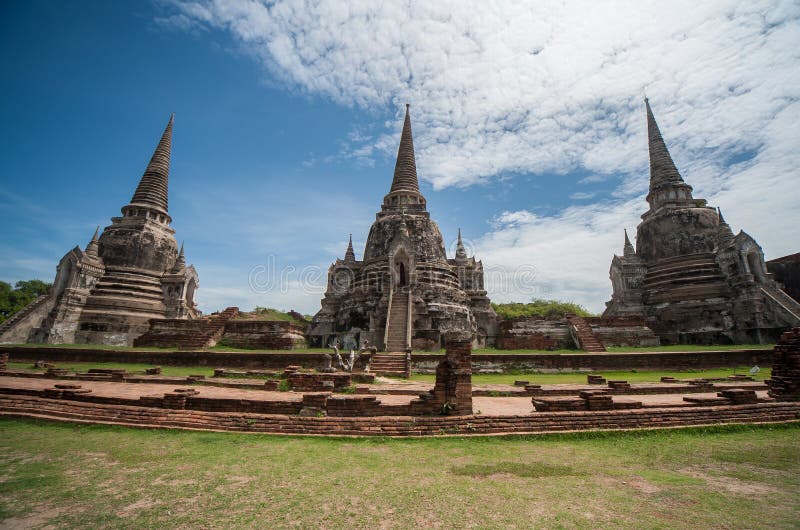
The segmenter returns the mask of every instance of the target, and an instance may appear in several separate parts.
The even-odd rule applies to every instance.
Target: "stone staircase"
[[[761,285],[761,290],[764,294],[786,312],[789,316],[795,320],[795,326],[800,325],[800,304],[790,296],[782,290],[765,285]]]
[[[49,293],[38,297],[19,311],[10,317],[0,325],[0,335],[15,325],[15,323],[19,322],[44,303],[50,298]]]
[[[370,364],[370,372],[380,376],[409,378],[410,374],[410,368],[406,353],[392,352],[390,353],[379,353],[373,354]]]
[[[590,325],[582,317],[574,316],[568,316],[567,319],[570,324],[572,337],[576,340],[576,345],[580,348],[588,352],[606,352],[607,350],[600,339],[593,331]]]
[[[152,321],[151,328],[147,333],[134,340],[134,346],[141,347],[176,347],[181,350],[191,350],[207,348],[215,345],[223,336],[226,323],[239,314],[239,309],[235,307],[229,307],[218,314],[193,320],[161,319]]]
[[[408,340],[408,315],[409,293],[405,290],[399,290],[393,293],[388,318],[385,350],[388,352],[405,352],[409,347]]]

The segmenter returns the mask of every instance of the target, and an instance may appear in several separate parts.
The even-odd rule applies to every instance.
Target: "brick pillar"
[[[473,415],[472,404],[471,363],[471,337],[464,333],[450,332],[445,334],[445,359],[439,363],[436,373],[436,383],[433,391],[434,401],[436,405],[441,407],[442,412],[453,415]]]
[[[774,349],[774,353],[771,379],[767,381],[769,388],[769,395],[780,401],[800,401],[800,326],[782,334]]]

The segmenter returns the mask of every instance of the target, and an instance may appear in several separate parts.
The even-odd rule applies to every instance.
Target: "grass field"
[[[517,380],[526,380],[534,384],[587,383],[586,373],[590,373],[602,375],[607,379],[626,380],[633,383],[638,382],[658,382],[663,375],[680,379],[703,378],[722,378],[735,374],[749,374],[749,365],[735,368],[723,368],[703,370],[677,371],[636,370],[624,371],[571,372],[565,373],[516,372],[500,374],[473,374],[472,379],[473,384],[512,384]],[[435,374],[423,374],[413,373],[411,379],[416,381],[435,382]],[[764,380],[770,378],[771,368],[763,368],[753,377],[758,380]]]
[[[669,376],[681,379],[696,378],[722,378],[734,374],[747,374],[751,367],[743,366],[741,367],[686,371],[650,371],[644,370],[591,372],[603,375],[608,379],[622,379],[631,382],[658,382],[662,376]],[[513,372],[504,374],[473,374],[473,384],[512,384],[517,380],[527,380],[533,384],[582,383],[586,383],[586,372],[555,373]],[[91,368],[122,368],[132,373],[141,372],[153,365],[128,363],[58,362],[56,366],[72,371],[84,372]],[[202,366],[189,367],[183,366],[162,366],[162,375],[172,376],[204,375],[210,378],[213,374],[214,367]],[[411,380],[416,381],[435,382],[435,375],[413,373]],[[9,362],[9,369],[32,369],[32,362]],[[755,377],[758,381],[770,378],[771,368],[763,368]]]
[[[0,527],[109,528],[410,528],[415,527],[550,528],[796,528],[800,515],[800,424],[620,433],[593,433],[517,438],[428,439],[418,440],[295,438],[241,434],[138,430],[114,427],[40,423],[32,420],[0,419]]]
[[[676,345],[652,347],[609,347],[608,352],[668,352],[721,351],[745,349],[760,349],[769,350],[773,348],[775,344],[739,344],[735,345]],[[112,346],[93,344],[15,344],[9,346],[31,348],[44,347],[51,348],[90,349],[129,351],[145,351],[166,352],[177,351],[177,348],[169,348]],[[493,348],[474,349],[473,353],[488,354],[565,354],[586,353],[581,350],[570,349],[552,350],[500,350]],[[260,353],[266,350],[259,350],[235,348],[223,345],[218,345],[208,349],[215,352],[250,353]],[[305,348],[292,350],[268,350],[272,353],[331,353],[331,348]],[[430,352],[416,351],[413,353],[428,354],[444,354],[444,350]]]

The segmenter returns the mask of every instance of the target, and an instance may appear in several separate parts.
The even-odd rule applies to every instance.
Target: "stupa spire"
[[[182,242],[178,256],[173,267],[173,272],[178,272],[185,268],[185,262],[184,243]]]
[[[462,239],[461,230],[459,227],[458,232],[457,242],[456,255],[455,254],[456,260],[462,261],[467,259],[467,255]]]
[[[350,234],[348,246],[345,255],[344,260],[347,261],[356,261],[352,242],[352,234]]]
[[[99,232],[99,225],[98,225],[91,240],[87,245],[85,252],[86,255],[92,258],[98,258],[99,242],[98,236]]]
[[[410,105],[406,103],[406,109],[404,123],[394,173],[393,180],[390,192],[405,191],[419,192],[419,187],[417,174],[409,109]]]
[[[133,196],[130,204],[151,207],[164,213],[168,213],[168,182],[170,163],[172,133],[174,114],[172,114],[157,146]]]
[[[631,242],[627,233],[627,229],[624,229],[624,248],[623,255],[627,257],[635,255],[635,250]]]
[[[645,97],[645,102],[647,118],[648,138],[650,166],[650,191],[652,192],[665,185],[678,183],[685,184],[668,150],[649,104],[649,100]]]

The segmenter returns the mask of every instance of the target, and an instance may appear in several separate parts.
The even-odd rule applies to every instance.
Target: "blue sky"
[[[790,2],[712,2],[669,9],[644,2],[621,19],[613,1],[566,6],[544,2],[535,7],[513,2],[376,3],[279,1],[266,6],[250,1],[164,1],[4,2],[0,8],[0,47],[2,51],[0,175],[0,280],[52,279],[59,258],[75,245],[85,246],[97,225],[106,226],[131,196],[171,112],[176,114],[170,187],[170,211],[177,234],[200,277],[198,297],[202,310],[260,305],[313,313],[319,308],[321,275],[334,258],[343,254],[350,231],[360,257],[366,235],[391,180],[404,102],[410,102],[422,189],[449,246],[460,226],[477,257],[492,271],[491,295],[500,302],[547,295],[577,301],[600,311],[611,290],[606,271],[613,253],[621,250],[623,227],[633,231],[644,208],[647,170],[643,93],[647,92],[674,157],[696,194],[722,207],[734,230],[743,228],[761,243],[769,259],[797,251],[799,106],[798,7]],[[254,290],[253,271],[272,263],[287,276],[285,284]]]

